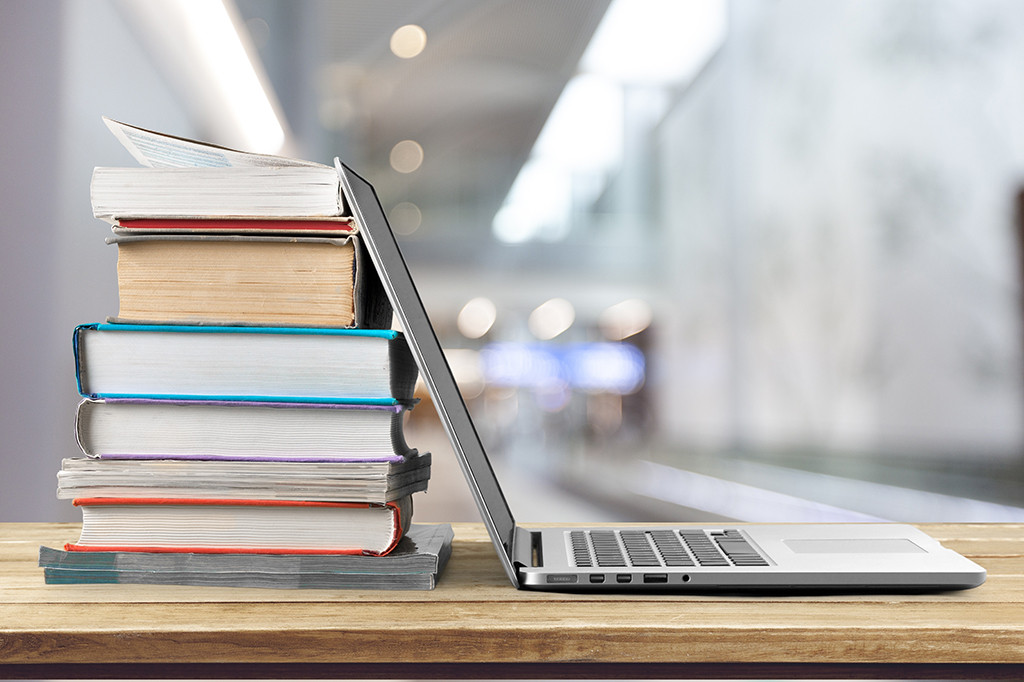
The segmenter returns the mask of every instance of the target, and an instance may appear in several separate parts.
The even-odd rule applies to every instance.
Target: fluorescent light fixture
[[[503,206],[494,219],[493,232],[498,239],[507,243],[519,243],[531,240],[556,241],[565,237],[570,229],[573,206],[590,204],[603,186],[603,172],[621,159],[623,143],[622,101],[621,89],[601,77],[581,75],[571,80],[559,98],[535,145],[531,158],[520,171]]]
[[[574,210],[591,205],[602,192],[613,168],[622,163],[627,125],[635,130],[656,124],[667,103],[667,88],[684,84],[694,77],[724,40],[727,27],[726,0],[615,0],[608,10],[581,61],[579,74],[568,82],[533,148],[530,161],[522,168],[504,204],[494,219],[493,232],[500,241],[515,243],[538,239],[556,240],[568,236]],[[633,114],[627,121],[627,98]]]
[[[618,85],[604,77],[590,74],[581,74],[571,79],[562,92],[534,147],[533,154],[565,169],[577,173],[601,171],[621,161],[623,146],[623,94]]]
[[[176,6],[183,18],[190,48],[198,51],[206,67],[206,72],[218,85],[229,105],[229,111],[248,142],[249,151],[274,153],[280,150],[285,140],[284,130],[267,95],[224,3],[218,0],[175,0],[168,6]]]
[[[571,209],[572,185],[570,175],[547,160],[535,159],[526,163],[515,180],[503,206],[496,215],[493,222],[493,233],[500,241],[510,244],[521,243],[536,239],[554,241],[565,236],[568,229]]]
[[[585,72],[598,73],[626,84],[665,85],[684,83],[693,77],[723,41],[727,26],[726,0],[615,0],[606,13],[581,61],[581,69]]]
[[[140,42],[152,49],[159,64],[177,88],[185,106],[194,110],[201,124],[225,144],[260,153],[282,153],[287,136],[273,96],[247,32],[239,30],[236,7],[228,0],[119,0],[118,5],[141,33]]]

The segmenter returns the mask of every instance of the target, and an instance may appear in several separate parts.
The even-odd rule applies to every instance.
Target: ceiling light
[[[532,334],[540,340],[551,340],[568,330],[575,320],[575,312],[571,302],[561,298],[553,298],[538,306],[530,315],[528,319],[528,327]]]
[[[603,171],[621,160],[624,141],[623,95],[621,87],[604,77],[587,74],[581,74],[571,79],[560,96],[535,144],[533,154],[569,171],[580,172],[595,170]]]
[[[444,353],[454,378],[464,399],[471,400],[480,396],[483,392],[485,385],[481,358],[479,352],[471,349],[445,349]]]
[[[723,41],[727,26],[727,9],[725,0],[615,0],[606,13],[581,61],[581,67],[586,72],[599,73],[625,83],[651,85],[664,85],[687,82],[696,74]]]
[[[496,214],[492,224],[493,234],[502,242],[512,244],[521,243],[534,239],[542,239],[546,241],[555,241],[566,236],[570,225],[572,189],[571,178],[559,167],[542,159],[534,159],[526,162],[520,171],[502,207]]]
[[[395,145],[390,152],[390,164],[393,169],[401,173],[411,173],[417,170],[421,165],[424,159],[424,150],[420,144],[412,140],[403,140]]]
[[[217,85],[230,115],[247,141],[246,148],[253,152],[278,153],[285,142],[285,133],[281,124],[225,4],[203,0],[178,0],[159,7],[175,9],[184,25],[184,40],[180,49],[193,51],[203,64],[203,73]]]
[[[463,306],[457,318],[457,327],[466,338],[475,339],[483,337],[493,326],[496,320],[497,312],[495,304],[487,298],[479,297],[471,300]]]
[[[649,304],[641,299],[629,299],[609,307],[599,317],[599,325],[606,338],[615,341],[620,341],[644,330],[652,323],[653,313]]]
[[[401,27],[394,31],[390,40],[390,49],[397,56],[404,59],[410,59],[415,57],[422,53],[426,46],[427,36],[425,30],[421,27],[414,24],[410,24]]]
[[[400,202],[393,207],[389,213],[391,227],[395,233],[404,236],[412,235],[422,225],[422,214],[419,208],[416,204],[409,202]]]
[[[523,166],[492,226],[495,237],[510,244],[542,238],[556,240],[570,234],[573,206],[589,207],[600,195],[624,154],[627,106],[633,131],[654,126],[668,107],[667,88],[689,82],[724,42],[727,26],[727,0],[613,0],[580,62],[580,73],[567,83],[531,153],[531,163]],[[548,176],[561,175],[559,190],[551,182],[539,192],[520,191],[528,173],[534,174],[542,166]],[[542,197],[562,194],[562,204],[545,213],[537,206]]]

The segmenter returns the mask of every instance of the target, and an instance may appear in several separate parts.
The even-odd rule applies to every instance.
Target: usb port
[[[605,574],[590,574],[589,579],[590,583],[599,584],[605,582]]]
[[[664,573],[655,573],[653,574],[644,574],[643,579],[644,583],[668,583],[668,575]]]
[[[632,580],[632,574],[617,574],[616,579],[617,583],[630,583]]]

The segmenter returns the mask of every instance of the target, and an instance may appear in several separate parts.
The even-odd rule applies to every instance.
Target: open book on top
[[[173,230],[239,230],[311,233],[352,232],[352,226],[343,202],[336,170],[326,165],[284,157],[243,152],[158,133],[104,118],[107,127],[142,166],[125,168],[99,167],[94,170],[91,186],[91,195],[94,215],[124,230],[164,231]],[[191,228],[185,221],[211,221]],[[236,224],[240,220],[249,223],[248,228]],[[224,226],[222,219],[236,221]]]

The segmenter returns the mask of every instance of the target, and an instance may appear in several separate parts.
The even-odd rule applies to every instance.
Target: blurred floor
[[[660,453],[646,452],[626,461],[593,453],[556,474],[554,468],[545,471],[510,458],[492,456],[491,462],[517,522],[601,523],[606,522],[711,522],[729,520],[748,522],[1024,522],[1024,507],[1004,504],[885,483],[727,458],[688,461],[682,468]],[[422,522],[480,522],[480,516],[450,445],[440,429],[417,429],[409,441],[434,456],[429,492],[416,496],[415,519]],[[544,462],[544,455],[533,459]]]
[[[568,491],[536,474],[518,472],[498,462],[492,462],[509,505],[518,522],[552,522],[587,523],[629,521],[634,519],[624,517],[620,511],[610,509]],[[413,442],[421,449],[432,452],[432,472],[428,491],[415,498],[415,520],[421,522],[480,522],[481,518],[463,474],[447,441],[439,431],[428,433],[418,431]]]

